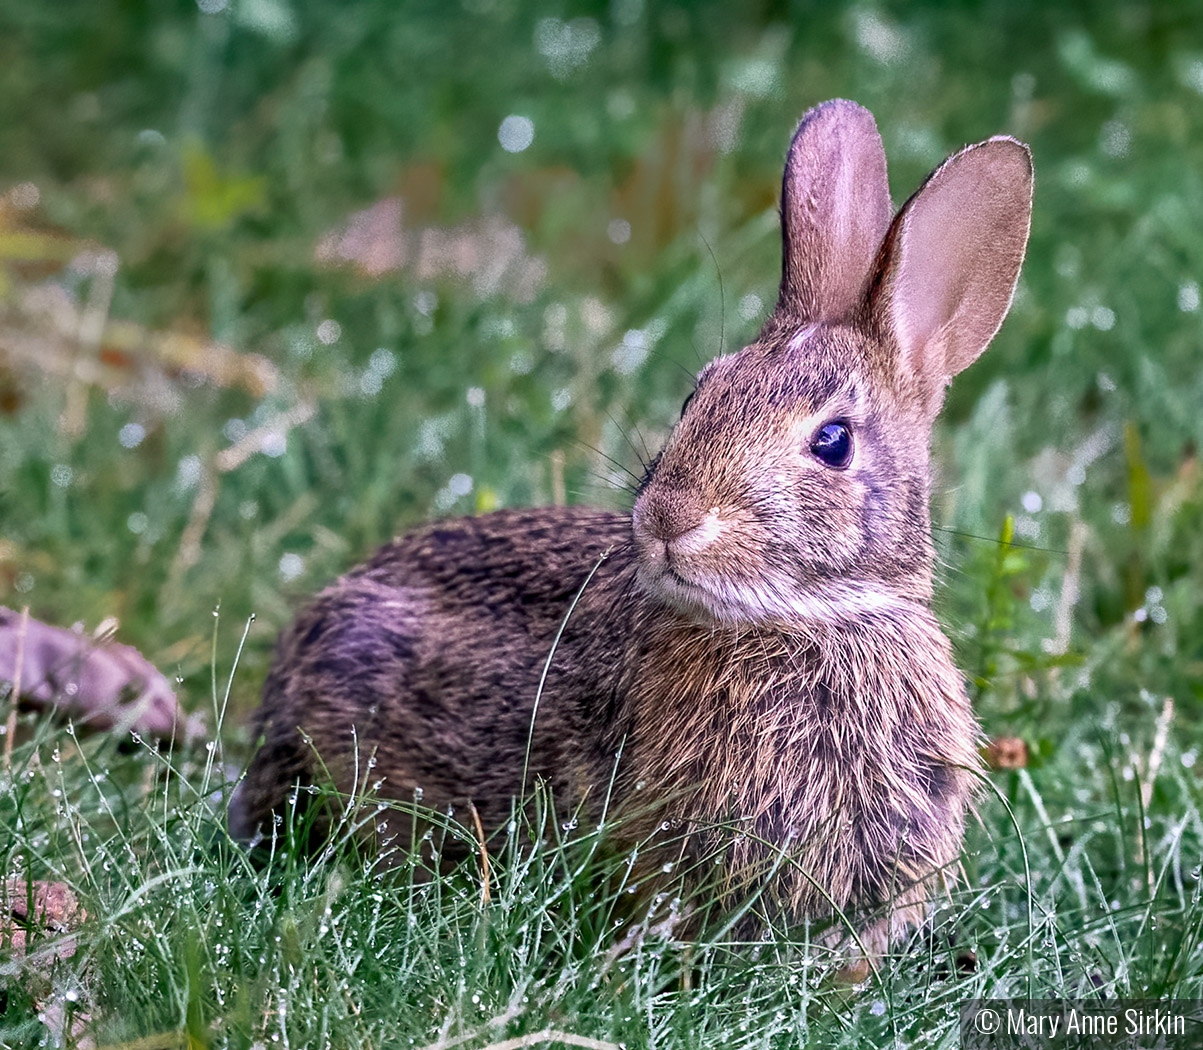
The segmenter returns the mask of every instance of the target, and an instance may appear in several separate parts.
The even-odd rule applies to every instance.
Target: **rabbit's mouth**
[[[645,592],[663,602],[675,610],[703,623],[729,622],[732,617],[721,597],[710,588],[685,575],[680,569],[668,562],[655,566],[642,565],[639,575]]]
[[[659,572],[653,570],[645,575],[643,580],[645,590],[675,610],[704,625],[721,625],[732,626],[771,622],[781,618],[772,615],[759,595],[747,588],[710,579],[701,583],[671,566],[664,566]]]
[[[662,586],[666,584],[672,588],[682,590],[688,593],[701,594],[706,594],[703,588],[688,579],[671,566],[665,569],[659,582]]]

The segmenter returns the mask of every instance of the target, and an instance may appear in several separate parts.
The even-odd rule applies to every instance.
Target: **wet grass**
[[[354,827],[378,819],[373,799],[352,809],[333,846],[313,860],[280,845],[262,870],[225,837],[219,798],[223,782],[221,747],[194,755],[165,755],[143,745],[123,755],[113,741],[85,740],[43,724],[37,740],[18,747],[0,802],[7,871],[68,883],[88,916],[79,930],[43,932],[6,997],[0,1040],[11,1046],[52,1045],[52,1025],[81,1025],[101,1046],[543,1046],[539,1033],[557,1032],[560,1045],[718,1047],[959,1045],[958,1003],[975,997],[1198,997],[1203,969],[1203,925],[1199,865],[1203,841],[1199,786],[1171,747],[1154,781],[1108,744],[1106,731],[1084,730],[1065,744],[1074,761],[999,777],[969,838],[967,879],[927,930],[915,935],[855,992],[833,980],[834,961],[802,931],[767,931],[758,943],[730,943],[717,920],[709,933],[680,940],[671,924],[643,922],[630,905],[632,858],[604,850],[604,828],[560,826],[539,806],[517,818],[528,831],[482,858],[475,831],[445,822],[387,865],[355,855]],[[432,875],[449,836],[470,849],[470,859],[449,874]],[[75,952],[53,966],[44,961],[69,937]]]

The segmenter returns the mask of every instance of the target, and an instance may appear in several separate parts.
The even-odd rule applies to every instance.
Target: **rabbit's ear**
[[[782,190],[783,271],[776,313],[804,322],[838,321],[850,315],[862,299],[866,283],[892,215],[883,145],[872,114],[852,101],[834,100],[813,108],[802,118],[789,149]]]
[[[916,383],[922,396],[937,409],[948,381],[977,358],[997,332],[1010,306],[1028,239],[1032,201],[1033,173],[1029,148],[1012,138],[999,136],[964,149],[940,166],[899,212],[883,245],[868,307],[879,329],[892,334],[901,356],[900,365],[905,379]]]

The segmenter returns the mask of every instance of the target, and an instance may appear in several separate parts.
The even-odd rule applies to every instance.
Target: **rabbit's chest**
[[[888,697],[834,695],[828,683],[819,680],[767,688],[762,681],[732,683],[705,695],[691,695],[688,688],[638,706],[642,711],[659,713],[652,723],[633,733],[631,764],[639,779],[662,787],[666,797],[680,798],[687,818],[751,823],[777,840],[798,838],[838,816],[841,824],[858,823],[923,785],[916,780],[915,743],[901,708]]]
[[[658,797],[657,818],[690,830],[701,850],[722,850],[732,870],[763,868],[784,850],[839,899],[878,895],[874,888],[898,874],[896,867],[949,859],[959,835],[970,784],[964,768],[973,764],[975,728],[954,669],[917,675],[895,660],[885,667],[814,648],[775,652],[761,647],[737,660],[689,659],[670,650],[644,665],[644,674],[633,680],[623,780],[638,807]],[[915,665],[929,668],[938,651]],[[808,883],[795,888],[805,897]]]

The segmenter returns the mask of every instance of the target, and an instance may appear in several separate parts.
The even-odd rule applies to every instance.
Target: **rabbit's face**
[[[882,144],[871,115],[853,103],[837,100],[812,109],[798,126],[787,157],[782,196],[783,268],[777,304],[757,343],[709,365],[634,503],[632,528],[644,591],[705,623],[783,625],[853,619],[879,610],[904,615],[911,602],[930,599],[932,555],[928,514],[930,428],[948,381],[984,351],[1007,312],[1026,245],[1031,210],[1032,168],[1027,147],[1003,136],[966,148],[939,167],[893,217]]]
[[[641,583],[647,591],[699,620],[732,624],[842,619],[929,595],[930,545],[927,504],[929,422],[897,396],[880,392],[889,385],[871,374],[870,341],[852,328],[811,325],[782,341],[761,342],[710,363],[638,495],[632,515]]]

